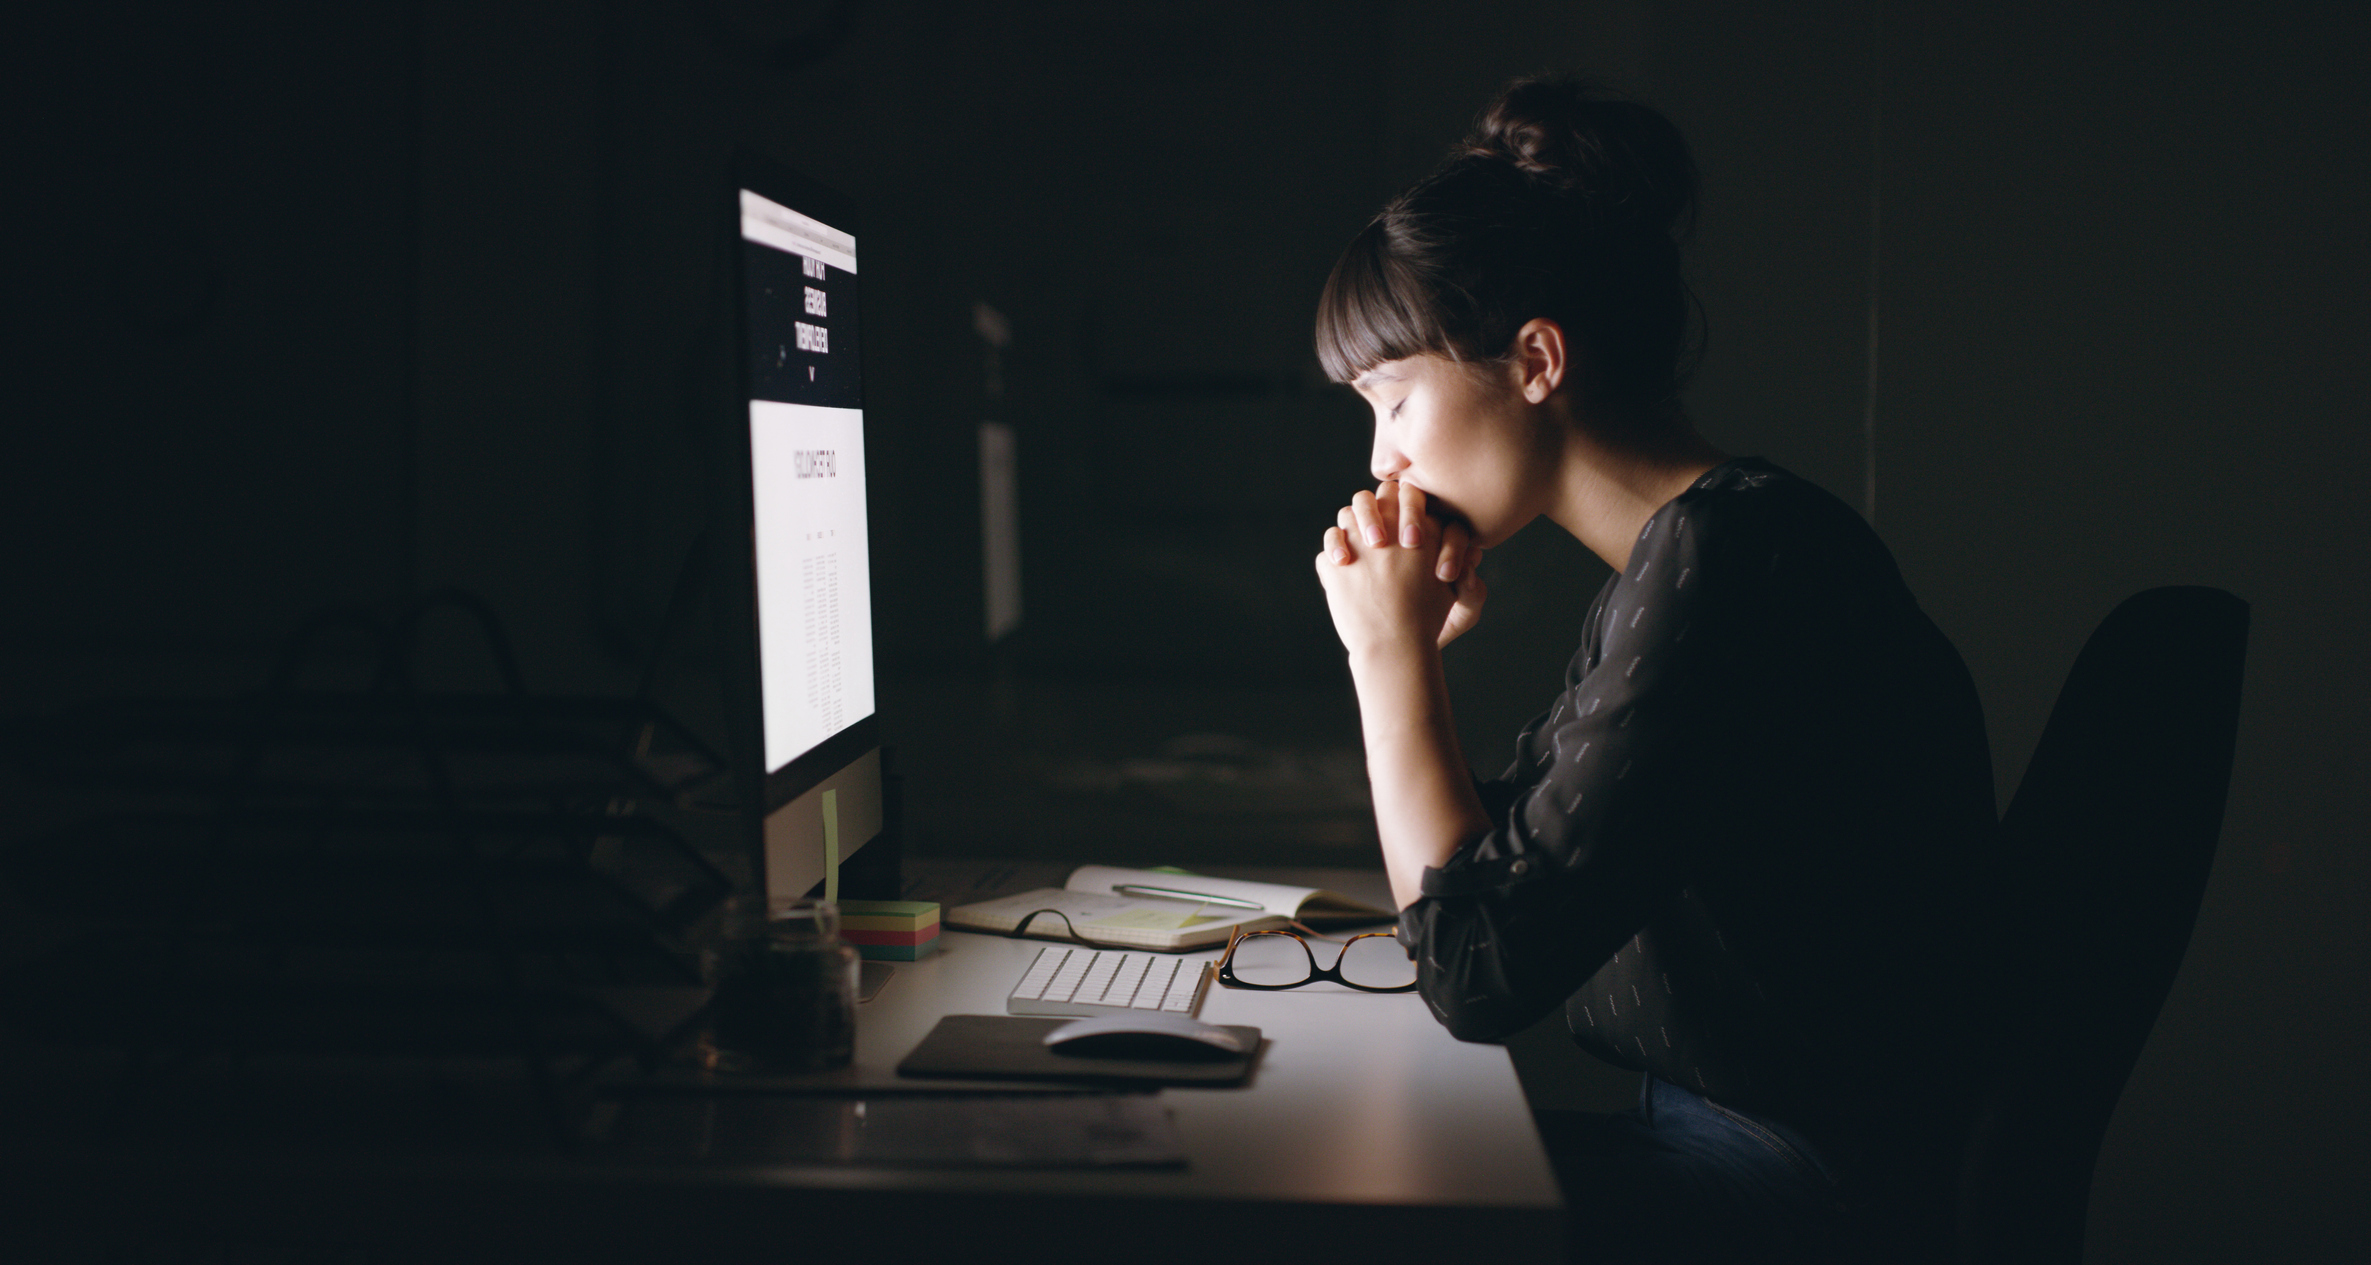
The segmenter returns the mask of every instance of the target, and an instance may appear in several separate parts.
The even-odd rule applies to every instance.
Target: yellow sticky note
[[[839,834],[836,788],[823,790],[821,799],[824,839],[825,874],[824,879],[824,901],[832,903],[838,902]]]

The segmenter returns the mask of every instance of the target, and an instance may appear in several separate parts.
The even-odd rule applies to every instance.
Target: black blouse
[[[1713,469],[1649,519],[1627,565],[1597,596],[1561,697],[1519,736],[1515,764],[1480,789],[1494,825],[1423,876],[1422,897],[1402,913],[1402,936],[1417,953],[1421,995],[1458,1038],[1501,1040],[1562,1003],[1575,1038],[1595,1053],[1737,1106],[1813,1123],[1846,1095],[1878,1104],[1956,1084],[1970,1046],[1972,995],[1988,961],[1978,875],[1996,822],[1989,759],[1977,694],[1958,654],[1912,599],[1888,551],[1854,510],[1760,459],[1739,459]]]

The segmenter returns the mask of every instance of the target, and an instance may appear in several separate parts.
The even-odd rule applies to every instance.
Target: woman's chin
[[[1511,529],[1493,529],[1496,525],[1485,522],[1477,522],[1469,518],[1459,517],[1453,520],[1462,524],[1465,528],[1471,541],[1483,549],[1494,548],[1512,533]]]
[[[1470,533],[1479,530],[1474,520],[1456,505],[1428,491],[1427,512],[1445,527],[1451,524],[1463,525]]]
[[[1516,533],[1523,524],[1518,522],[1506,522],[1493,519],[1478,520],[1454,503],[1446,500],[1427,490],[1429,514],[1443,525],[1456,524],[1463,526],[1473,541],[1486,549],[1493,548]]]
[[[1500,522],[1485,524],[1468,521],[1468,528],[1472,533],[1476,544],[1486,550],[1496,548],[1521,531],[1531,520]]]

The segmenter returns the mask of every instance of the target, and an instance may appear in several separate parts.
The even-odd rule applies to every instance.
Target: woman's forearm
[[[1457,743],[1438,649],[1430,644],[1407,644],[1353,652],[1350,663],[1361,710],[1367,765],[1382,851],[1397,905],[1403,908],[1418,899],[1423,869],[1443,865],[1461,842],[1490,826]]]

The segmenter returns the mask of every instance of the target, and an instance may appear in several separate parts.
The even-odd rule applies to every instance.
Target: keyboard
[[[1043,948],[1008,997],[1007,1012],[1016,1015],[1084,1016],[1151,1011],[1197,1017],[1211,977],[1210,961],[1161,954],[1120,952],[1057,945]]]

